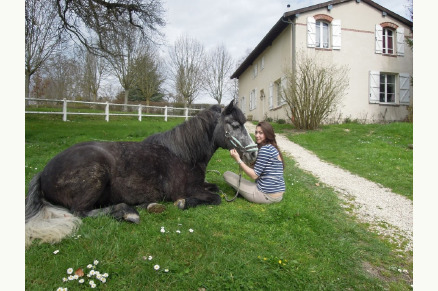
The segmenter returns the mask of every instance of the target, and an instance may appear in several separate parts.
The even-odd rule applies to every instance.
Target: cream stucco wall
[[[301,14],[297,17],[295,27],[296,35],[295,51],[312,55],[338,65],[346,65],[350,68],[349,79],[349,86],[337,113],[331,116],[341,122],[346,118],[363,120],[369,122],[374,122],[384,120],[403,120],[408,114],[406,105],[394,104],[370,104],[369,99],[369,71],[376,71],[399,74],[400,73],[409,73],[412,77],[413,70],[412,66],[413,62],[412,49],[405,43],[404,56],[389,56],[375,53],[375,25],[385,22],[390,22],[404,28],[405,37],[412,37],[412,32],[409,27],[389,16],[383,16],[381,12],[365,3],[358,3],[354,0],[336,5],[329,11],[326,7]],[[281,78],[284,74],[284,69],[292,64],[292,28],[290,24],[276,39],[239,78],[239,90],[240,102],[244,96],[245,104],[241,104],[247,116],[252,115],[254,120],[263,120],[266,116],[275,119],[286,119],[285,105],[280,108],[269,109],[268,103],[269,87],[271,83]],[[340,50],[307,48],[307,17],[318,14],[325,14],[341,21],[342,44]],[[257,104],[255,110],[249,110],[249,101],[250,93],[252,89],[256,89]],[[260,63],[264,56],[264,70],[258,69],[258,75],[253,78],[253,66]],[[260,100],[260,92],[263,88],[266,97]],[[410,93],[410,101],[412,105],[412,87]]]

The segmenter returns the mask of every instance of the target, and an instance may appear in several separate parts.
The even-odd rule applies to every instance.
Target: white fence
[[[142,121],[142,117],[163,117],[166,122],[169,117],[181,117],[187,119],[202,109],[181,108],[177,108],[165,106],[164,107],[156,106],[148,106],[140,104],[136,105],[128,104],[117,104],[106,102],[104,103],[94,102],[76,101],[63,99],[63,100],[42,99],[34,98],[25,98],[26,102],[26,107],[37,106],[38,102],[55,103],[62,103],[62,111],[37,111],[25,110],[25,114],[55,114],[62,115],[62,120],[67,121],[68,115],[98,115],[105,116],[105,120],[108,122],[110,116],[137,116],[139,121]],[[103,107],[104,109],[102,113],[96,112],[80,112],[68,111],[68,103],[77,104],[85,104],[96,107],[96,105]],[[128,111],[125,113],[118,113],[110,112],[110,105],[112,110],[115,107],[123,107],[118,111]],[[162,114],[144,114],[144,110],[149,111],[157,112]],[[137,113],[129,113],[127,108],[134,108]],[[185,113],[182,115],[173,114],[176,112],[183,112]]]

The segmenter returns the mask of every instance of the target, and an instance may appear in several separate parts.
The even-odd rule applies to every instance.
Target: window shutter
[[[370,91],[369,96],[369,103],[379,103],[380,97],[380,72],[378,71],[370,71],[369,76],[370,89],[368,90]]]
[[[286,77],[282,76],[284,77],[281,77],[281,92],[279,96],[280,96],[280,100],[278,100],[278,105],[282,105],[286,103],[285,96],[284,97],[284,92],[286,88],[287,83],[286,82]]]
[[[397,34],[397,55],[400,56],[404,56],[404,44],[405,46],[404,37],[404,29],[403,27],[399,27],[396,32]]]
[[[254,95],[253,93],[254,98],[253,105],[253,109],[256,109],[257,105],[257,88],[254,89]]]
[[[400,104],[410,105],[410,74],[408,73],[401,73],[399,74],[400,92]]]
[[[332,28],[332,38],[333,42],[332,47],[333,49],[340,50],[341,48],[341,20],[336,20],[333,20],[331,24]]]
[[[380,25],[376,25],[375,28],[375,52],[381,54],[382,52],[382,46],[383,30],[381,26]]]
[[[308,17],[307,20],[307,46],[310,47],[315,47],[316,39],[316,22],[314,18],[312,17]]]
[[[249,110],[251,111],[253,108],[253,91],[250,91],[249,98]]]
[[[245,98],[244,96],[240,99],[242,100],[241,103],[241,109],[243,113],[246,113],[246,109]]]
[[[272,109],[273,107],[273,85],[274,87],[273,83],[270,83],[269,90],[269,108]]]

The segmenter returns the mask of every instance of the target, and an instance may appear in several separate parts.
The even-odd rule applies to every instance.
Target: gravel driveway
[[[313,153],[292,142],[280,134],[276,134],[276,140],[281,150],[295,160],[297,167],[310,173],[317,178],[323,183],[335,189],[341,199],[345,201],[344,208],[353,208],[353,213],[360,222],[370,223],[370,229],[398,244],[401,250],[412,250],[413,236],[413,205],[412,201],[398,194],[393,193],[390,189],[385,188],[380,185],[358,176],[336,166],[321,160]],[[255,132],[255,125],[249,122],[244,124],[249,132]]]

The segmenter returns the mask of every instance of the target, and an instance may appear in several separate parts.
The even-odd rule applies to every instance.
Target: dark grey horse
[[[140,142],[86,142],[77,144],[56,155],[31,181],[26,199],[26,245],[30,245],[33,239],[39,239],[43,242],[55,242],[72,233],[81,222],[80,217],[95,216],[106,213],[117,219],[138,223],[139,215],[135,207],[149,207],[163,201],[173,201],[179,208],[184,209],[202,204],[219,205],[221,201],[217,186],[205,182],[206,167],[212,156],[219,147],[226,149],[237,148],[245,162],[255,161],[256,155],[254,144],[244,126],[246,120],[240,109],[231,102],[222,112],[220,107],[216,105],[166,132],[153,135]]]

